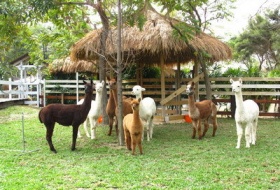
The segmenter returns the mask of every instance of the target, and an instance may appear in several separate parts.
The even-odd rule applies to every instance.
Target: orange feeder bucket
[[[189,115],[186,115],[184,116],[185,122],[189,123],[193,122],[192,121]]]
[[[102,116],[99,116],[98,121],[98,123],[102,123]]]

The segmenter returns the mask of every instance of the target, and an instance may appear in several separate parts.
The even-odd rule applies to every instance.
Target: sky
[[[229,21],[223,20],[225,21],[219,21],[218,23],[214,23],[212,24],[212,28],[215,32],[215,36],[221,37],[224,40],[228,40],[232,37],[237,35],[241,33],[246,27],[250,18],[258,13],[263,13],[264,9],[270,7],[274,8],[280,5],[280,1],[278,0],[237,0],[235,3],[236,10],[233,10],[234,17]]]

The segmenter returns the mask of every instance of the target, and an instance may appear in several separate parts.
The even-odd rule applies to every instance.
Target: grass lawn
[[[53,138],[53,143],[58,152],[57,154],[51,152],[45,138],[45,127],[38,121],[38,113],[39,109],[25,106],[15,106],[0,110],[0,189],[10,190],[15,189],[77,189],[81,190],[88,189],[216,189],[247,189],[280,189],[280,119],[259,119],[259,126],[257,134],[257,144],[249,149],[245,147],[245,141],[243,136],[240,150],[235,148],[237,139],[234,119],[218,119],[219,126],[215,138],[211,137],[212,129],[211,127],[203,140],[191,139],[192,128],[189,123],[155,125],[153,138],[151,142],[143,141],[143,155],[139,155],[139,149],[134,157],[124,146],[118,146],[115,131],[112,136],[107,136],[108,126],[99,126],[97,130],[97,140],[91,140],[85,136],[83,128],[80,128],[83,136],[77,140],[77,151],[71,151],[72,135],[72,127],[64,127],[56,125]],[[25,141],[25,150],[23,153],[22,132],[22,113],[24,113]]]

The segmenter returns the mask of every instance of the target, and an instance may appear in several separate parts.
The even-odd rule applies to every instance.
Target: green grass
[[[138,148],[136,156],[132,156],[130,152],[123,146],[118,146],[116,135],[107,136],[108,126],[99,126],[97,130],[97,140],[91,140],[85,136],[82,129],[83,137],[77,140],[77,151],[71,152],[72,131],[71,127],[56,126],[53,138],[54,145],[59,153],[55,154],[50,151],[45,138],[45,128],[37,119],[39,109],[25,106],[16,106],[0,110],[0,189],[41,189],[77,189],[81,190],[88,189],[216,189],[280,189],[280,119],[260,119],[257,137],[257,144],[249,149],[245,148],[244,137],[239,150],[235,148],[237,138],[233,119],[218,119],[219,125],[216,137],[211,137],[212,129],[211,127],[203,140],[191,139],[191,125],[187,123],[155,125],[154,136],[151,142],[143,141],[143,147],[144,155],[139,155]],[[25,141],[25,152],[23,152],[22,135],[22,113],[24,113]]]

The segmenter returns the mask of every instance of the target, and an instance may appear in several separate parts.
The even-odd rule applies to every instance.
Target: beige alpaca
[[[135,153],[136,146],[140,147],[139,148],[140,154],[143,154],[142,145],[142,141],[143,127],[142,122],[139,115],[139,106],[141,99],[136,99],[132,101],[131,102],[131,106],[133,110],[133,113],[131,114],[126,115],[123,120],[124,138],[125,136],[126,145],[128,150],[132,150],[132,155],[136,154]]]

